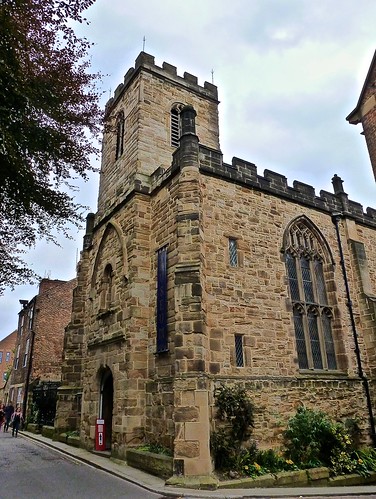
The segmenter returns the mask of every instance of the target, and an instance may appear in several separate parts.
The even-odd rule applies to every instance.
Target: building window
[[[9,394],[9,400],[8,398],[9,403],[13,403],[14,392],[14,388],[11,388]]]
[[[157,354],[168,351],[167,317],[168,306],[167,295],[167,247],[163,247],[157,251],[157,304],[156,308],[157,338]]]
[[[6,352],[6,360],[5,358],[6,362],[8,362],[10,361],[10,352]]]
[[[180,143],[179,139],[181,135],[181,121],[180,114],[182,107],[183,109],[183,104],[176,104],[171,108],[170,117],[170,138],[171,146],[175,147],[175,148],[179,147]]]
[[[33,305],[29,308],[28,317],[28,326],[29,330],[31,330],[33,325],[34,307],[34,305]]]
[[[22,401],[22,387],[19,387],[17,390],[17,404],[20,405]]]
[[[14,369],[17,370],[18,368],[19,362],[20,348],[20,344],[19,346],[18,344],[17,351],[14,363]]]
[[[19,319],[19,329],[18,327],[20,335],[22,335],[23,328],[24,322],[24,317],[25,319],[24,313],[21,312]]]
[[[324,267],[329,265],[329,252],[326,242],[317,229],[305,217],[301,217],[290,226],[285,241],[285,249],[286,266],[293,312],[293,319],[299,367],[301,369],[326,370],[333,370],[337,369],[335,350],[332,332],[333,308],[328,302]]]
[[[3,381],[6,382],[7,380],[8,374],[9,373],[5,372],[3,374]]]
[[[235,353],[236,367],[244,367],[244,362],[243,341],[243,335],[235,334]]]
[[[4,352],[0,351],[0,363],[2,363],[3,357],[3,353]]]
[[[229,262],[231,267],[237,267],[238,265],[238,251],[237,240],[233,238],[229,238],[228,243],[229,241]]]
[[[124,138],[125,122],[124,115],[122,112],[118,114],[116,121],[116,159],[117,159],[123,154],[124,146]]]
[[[28,338],[26,342],[24,357],[23,363],[23,367],[26,367],[27,365],[29,351],[30,343],[30,338]]]

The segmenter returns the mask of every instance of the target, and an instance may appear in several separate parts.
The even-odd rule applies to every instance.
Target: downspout
[[[332,221],[335,227],[340,257],[340,263],[344,280],[347,300],[346,302],[349,312],[354,343],[355,345],[355,351],[357,363],[358,373],[363,385],[365,392],[368,412],[371,431],[371,436],[374,447],[376,447],[376,436],[374,419],[371,399],[368,380],[363,371],[359,345],[352,303],[350,293],[350,291],[345,264],[342,245],[339,228],[339,222],[343,216],[342,213],[335,212],[337,213],[332,213]]]

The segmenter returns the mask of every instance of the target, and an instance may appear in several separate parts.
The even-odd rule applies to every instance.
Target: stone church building
[[[106,446],[114,457],[125,458],[126,449],[144,442],[155,442],[172,449],[176,474],[209,476],[213,470],[210,452],[210,436],[214,422],[214,389],[222,384],[244,385],[256,408],[254,436],[260,448],[281,445],[280,434],[300,404],[325,411],[338,420],[358,419],[365,440],[374,438],[373,414],[376,397],[376,211],[349,200],[340,177],[333,176],[333,192],[322,191],[317,195],[313,187],[296,181],[290,187],[285,176],[266,170],[261,175],[254,164],[234,157],[231,164],[224,164],[219,143],[217,87],[206,81],[202,87],[192,74],[177,75],[177,68],[167,63],[157,67],[153,57],[142,51],[107,104],[97,214],[89,214],[78,270],[71,322],[66,330],[62,378],[55,429],[79,429],[82,447],[94,448],[96,418],[105,419]]]

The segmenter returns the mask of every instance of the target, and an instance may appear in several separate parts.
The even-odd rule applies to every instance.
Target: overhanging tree
[[[72,26],[74,22],[86,22],[82,14],[96,0],[0,0],[0,295],[6,287],[31,281],[37,276],[22,260],[22,252],[27,248],[33,246],[38,238],[45,238],[56,241],[56,233],[63,232],[67,237],[70,223],[79,226],[82,221],[82,208],[72,197],[72,179],[79,177],[86,179],[89,171],[93,169],[90,161],[92,154],[97,154],[96,139],[100,131],[102,117],[99,105],[99,95],[96,86],[101,76],[90,72],[88,55],[91,44],[86,38],[77,37]]]

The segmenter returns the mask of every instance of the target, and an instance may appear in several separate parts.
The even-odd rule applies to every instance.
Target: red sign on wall
[[[104,451],[105,449],[105,424],[104,419],[98,419],[96,420],[95,439],[95,450],[100,451]]]

